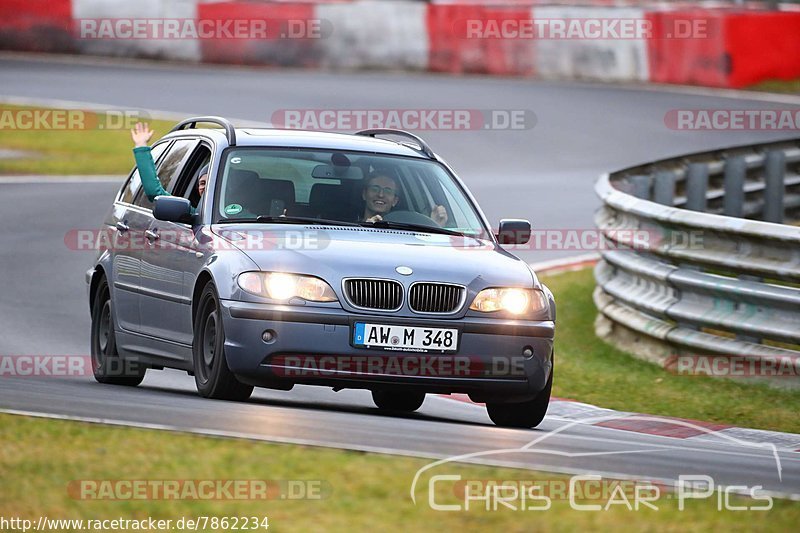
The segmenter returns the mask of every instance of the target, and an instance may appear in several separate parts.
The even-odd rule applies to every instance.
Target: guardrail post
[[[736,339],[746,342],[760,344],[762,341],[761,337],[742,334],[737,334]],[[736,277],[743,281],[748,281],[761,282],[763,281],[762,277],[745,274],[741,274]],[[751,305],[753,304],[741,303],[738,305]]]
[[[653,198],[656,203],[668,206],[674,206],[675,187],[676,179],[674,172],[665,171],[656,172],[653,190]]]
[[[701,212],[705,212],[707,208],[707,191],[709,178],[707,165],[704,163],[692,163],[688,166],[686,189],[686,209]]]
[[[650,176],[644,175],[636,175],[630,177],[632,188],[632,194],[636,197],[642,199],[649,200],[650,196],[650,190],[651,180]]]
[[[744,212],[744,186],[747,166],[745,158],[741,156],[735,156],[726,160],[724,170],[724,190],[723,215],[734,217],[742,217]]]
[[[786,166],[785,155],[784,151],[774,150],[767,153],[765,164],[765,179],[764,202],[763,220],[767,222],[783,223],[784,215],[784,194],[785,186],[784,179]]]

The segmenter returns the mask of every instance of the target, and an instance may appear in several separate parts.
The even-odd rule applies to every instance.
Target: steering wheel
[[[430,217],[415,211],[405,210],[395,210],[397,211],[392,211],[382,216],[383,219],[390,222],[424,225],[434,227],[438,227],[438,224]]]

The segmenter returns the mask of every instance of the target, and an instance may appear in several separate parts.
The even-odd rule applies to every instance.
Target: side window
[[[406,184],[409,198],[409,208],[427,215],[430,211],[429,205],[433,205],[431,195],[416,169],[410,168],[406,172],[412,176],[406,180]]]
[[[138,168],[135,168],[120,196],[119,201],[127,203],[132,203],[140,187],[141,182]],[[156,163],[170,144],[170,140],[164,142],[158,143],[151,148],[151,155]]]
[[[442,189],[450,208],[450,211],[456,220],[448,221],[447,227],[461,228],[468,227],[470,223],[466,215],[461,208],[461,204],[457,203],[448,189]]]
[[[178,175],[181,164],[189,151],[196,145],[197,141],[192,139],[182,139],[176,141],[170,148],[157,168],[157,174],[162,186],[165,190],[169,191],[172,182]],[[153,209],[153,204],[145,195],[141,188],[135,200],[135,205],[149,209]]]
[[[200,195],[197,189],[197,183],[200,176],[200,172],[209,162],[211,158],[211,150],[207,144],[200,144],[194,151],[188,159],[180,173],[179,177],[174,183],[174,190],[170,191],[173,195],[189,199],[192,205],[195,207],[199,206]]]

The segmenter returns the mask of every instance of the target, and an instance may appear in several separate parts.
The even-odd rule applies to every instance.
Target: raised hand
[[[148,124],[139,122],[131,129],[131,134],[135,147],[140,147],[147,146],[148,142],[152,136],[154,132],[150,129]]]
[[[443,226],[447,223],[448,219],[447,211],[443,205],[437,205],[432,209],[430,217],[440,226]]]

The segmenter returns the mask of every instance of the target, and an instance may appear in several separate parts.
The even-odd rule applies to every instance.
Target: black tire
[[[520,403],[498,403],[488,402],[486,406],[490,419],[498,426],[504,427],[523,428],[533,428],[539,425],[545,417],[549,404],[551,393],[553,377],[552,371],[545,387],[534,399]]]
[[[383,410],[397,412],[413,412],[420,408],[424,401],[426,393],[387,391],[372,391],[372,395],[373,401],[377,407]]]
[[[200,395],[207,398],[238,401],[243,401],[249,398],[253,390],[253,386],[246,385],[238,381],[228,367],[224,351],[225,337],[219,302],[214,285],[209,283],[204,289],[200,298],[198,310],[194,325],[193,356],[194,375],[197,389]]]
[[[122,358],[118,353],[116,345],[113,309],[113,305],[107,280],[103,278],[98,286],[92,308],[91,327],[91,355],[94,378],[100,383],[129,386],[138,386],[144,379],[147,367],[132,361]]]

